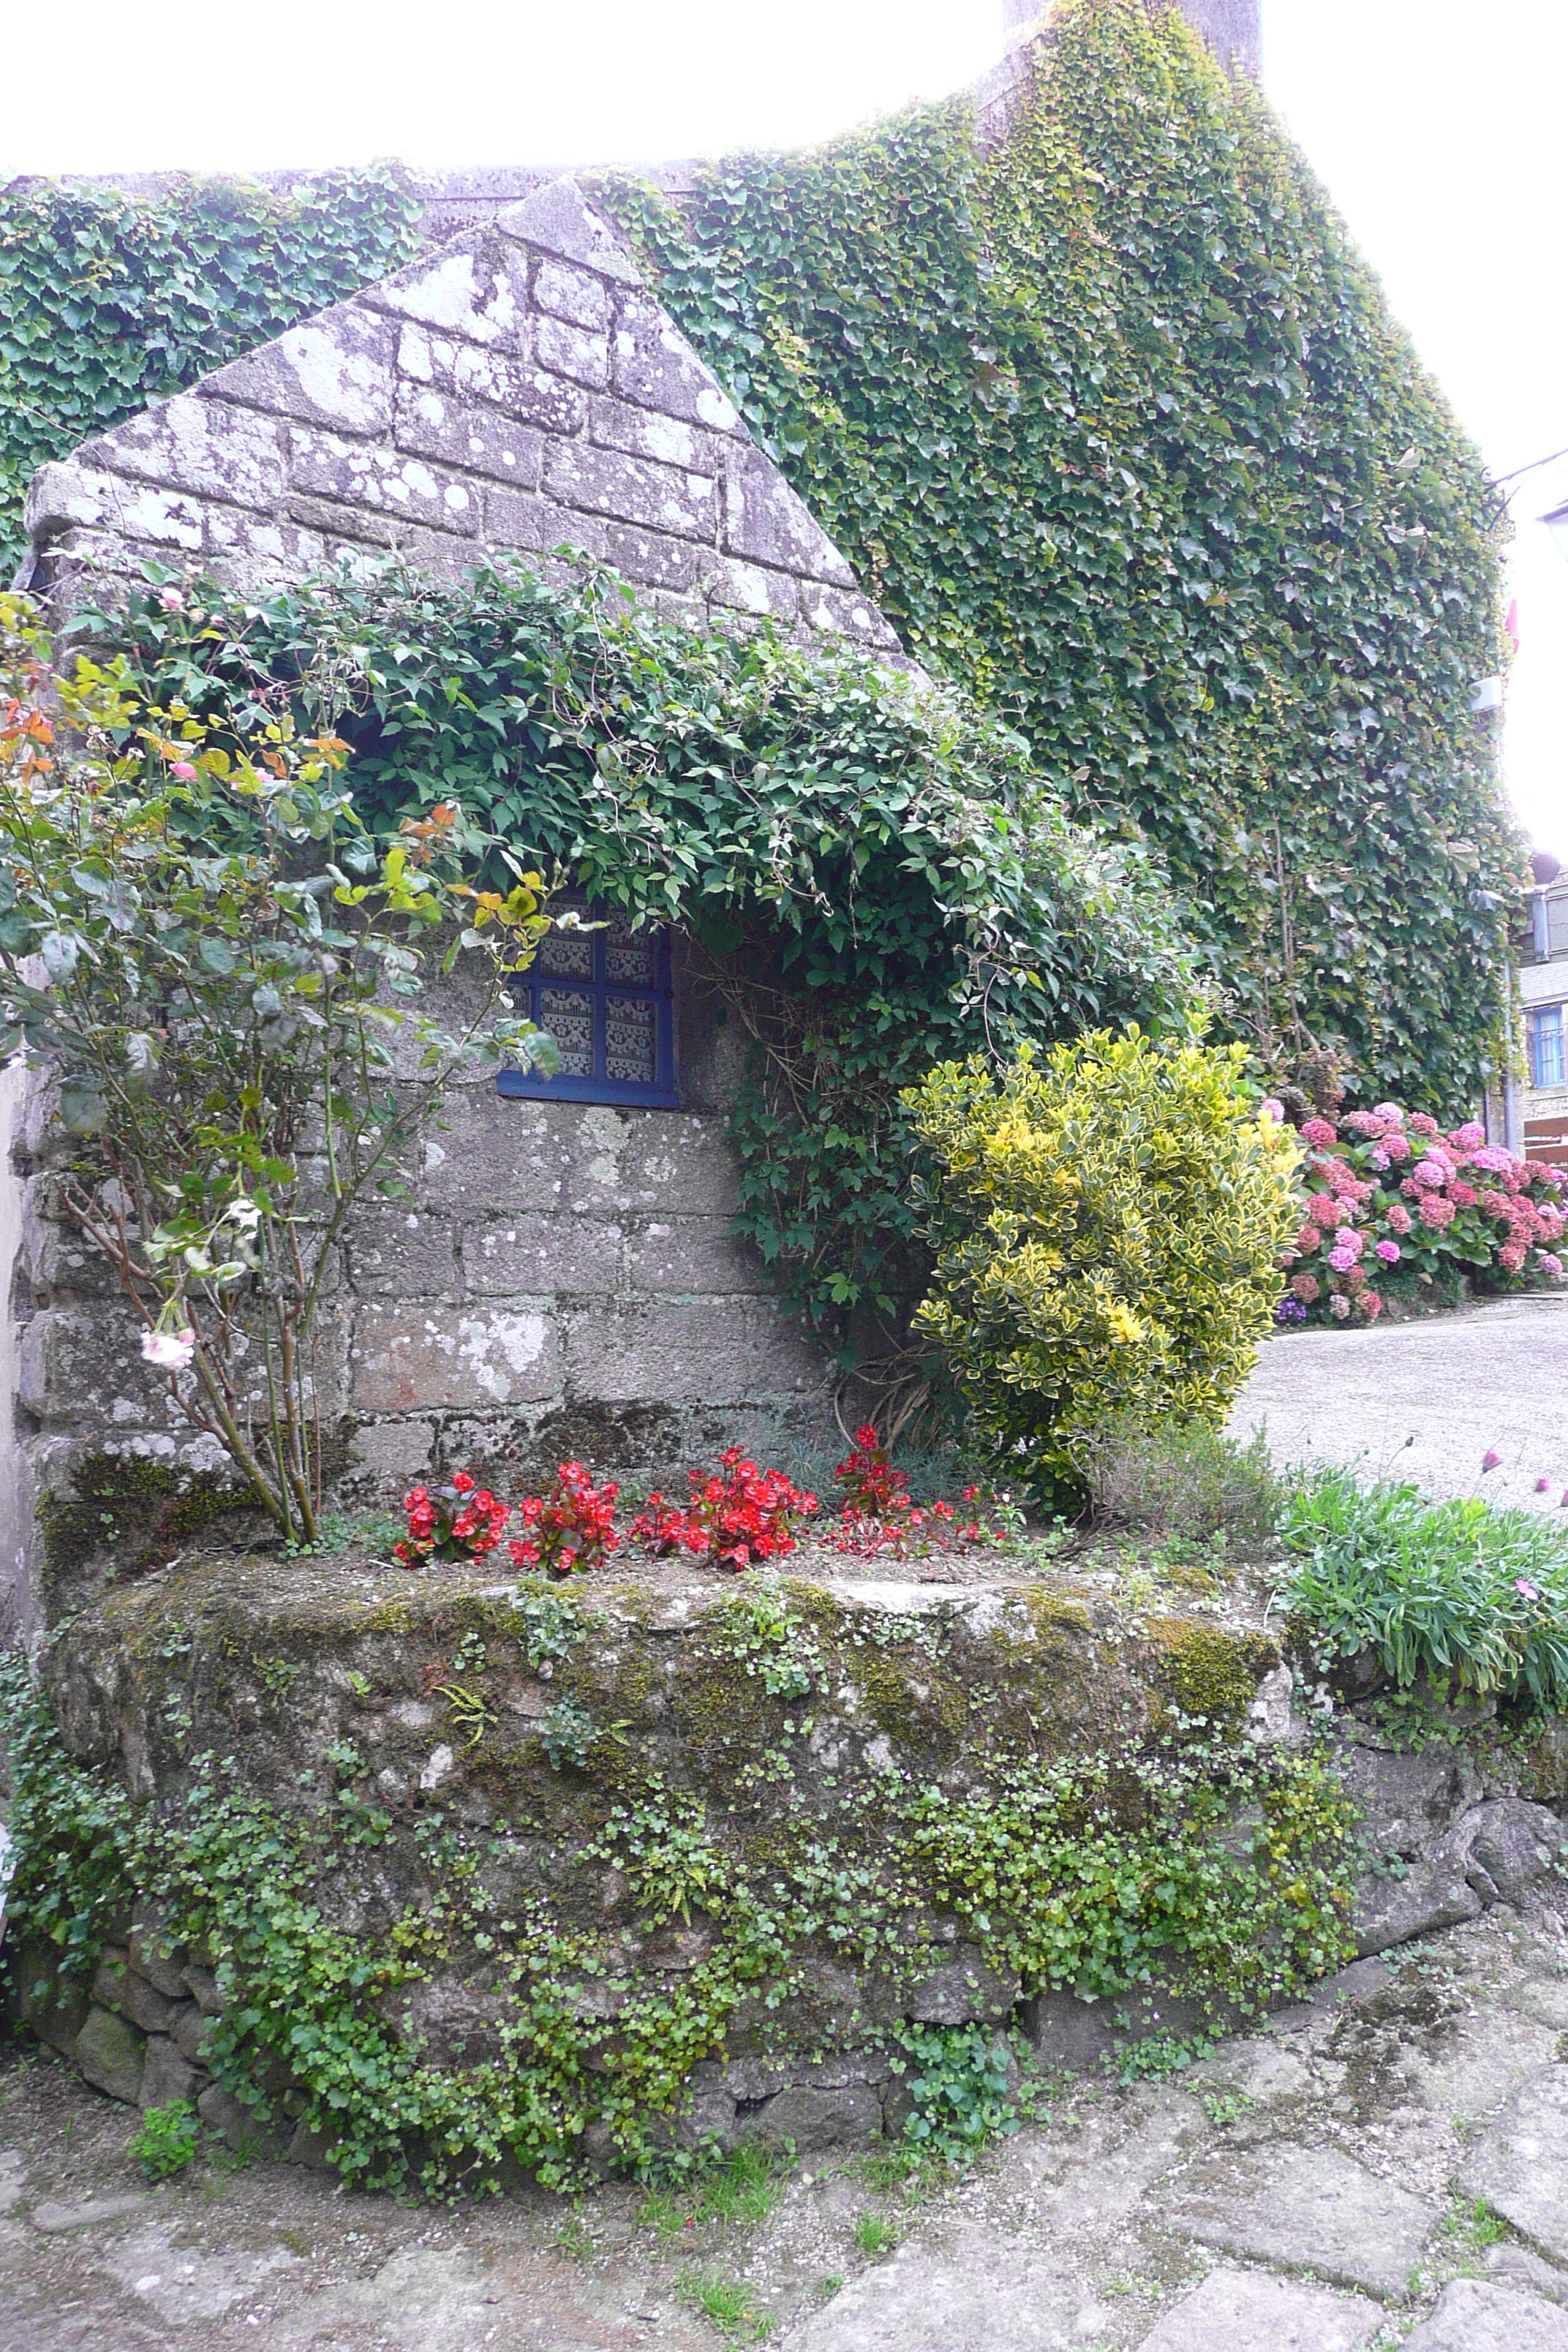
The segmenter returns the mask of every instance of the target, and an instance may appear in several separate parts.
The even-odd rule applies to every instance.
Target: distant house
[[[1522,1142],[1527,1159],[1561,1161],[1568,1159],[1568,873],[1550,853],[1536,852],[1531,860],[1535,882],[1530,895],[1531,936],[1519,975],[1525,1015],[1527,1067]]]

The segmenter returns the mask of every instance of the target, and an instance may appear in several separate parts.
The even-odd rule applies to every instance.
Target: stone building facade
[[[763,617],[805,642],[847,641],[893,664],[904,660],[896,635],[831,541],[746,432],[720,385],[646,288],[629,252],[572,178],[525,170],[453,173],[426,183],[427,252],[411,266],[38,471],[27,499],[32,552],[20,580],[59,621],[157,562],[258,588],[395,552],[445,579],[506,551],[549,570],[569,547],[609,562],[658,607],[742,628]],[[574,1453],[607,1469],[667,1469],[731,1438],[774,1448],[831,1433],[829,1366],[779,1307],[761,1260],[731,1233],[738,1177],[723,1129],[737,1068],[694,948],[673,941],[673,1061],[664,1101],[504,1099],[491,1084],[454,1088],[446,1132],[431,1143],[414,1201],[364,1213],[350,1236],[324,1319],[319,1377],[345,1495],[386,1496],[427,1468],[480,1458],[533,1474]],[[144,1528],[154,1549],[173,1549],[190,1486],[221,1469],[141,1362],[134,1326],[99,1265],[58,1217],[49,1097],[9,1073],[10,1175],[0,1190],[0,1258],[13,1262],[12,1360],[17,1411],[0,1478],[0,1601],[24,1626],[90,1591],[95,1553]],[[1003,137],[1047,21],[1014,25],[1002,62],[972,94],[983,144]],[[1182,0],[1232,70],[1256,62],[1257,0]],[[34,1501],[53,1545],[41,1583],[28,1564]],[[691,173],[679,164],[654,174],[678,197]]]

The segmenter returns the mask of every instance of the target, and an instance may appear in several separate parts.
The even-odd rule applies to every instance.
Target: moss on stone
[[[1239,1734],[1262,1678],[1280,1663],[1279,1646],[1266,1635],[1251,1630],[1236,1632],[1187,1620],[1163,1620],[1149,1628],[1159,1654],[1158,1679],[1185,1715],[1201,1718],[1228,1737]]]

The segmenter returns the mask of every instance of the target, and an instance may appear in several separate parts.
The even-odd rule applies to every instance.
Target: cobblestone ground
[[[1454,1314],[1359,1330],[1316,1329],[1282,1334],[1268,1342],[1231,1419],[1233,1434],[1265,1426],[1277,1460],[1360,1461],[1367,1474],[1413,1479],[1436,1497],[1480,1491],[1496,1503],[1557,1510],[1568,1487],[1568,1293],[1500,1300]],[[1482,1477],[1481,1462],[1489,1450],[1502,1456],[1500,1467]],[[1535,1492],[1542,1476],[1550,1482],[1545,1494]]]
[[[1529,1921],[1501,1906],[1388,1962],[1366,1960],[1172,2084],[1063,2083],[1046,2121],[997,2147],[968,2178],[921,2201],[869,2185],[858,2158],[806,2156],[783,2179],[773,2210],[752,2223],[700,2222],[616,2186],[572,2205],[538,2196],[440,2209],[345,2193],[326,2176],[265,2162],[226,2169],[205,2158],[179,2182],[147,2190],[125,2153],[136,2120],[43,2056],[10,2053],[0,2074],[0,2352],[237,2352],[261,2343],[283,2352],[604,2352],[621,2347],[703,2351],[771,2332],[786,2352],[1332,2352],[1398,2344],[1423,2352],[1568,2352],[1568,2067],[1557,2056],[1568,2021],[1568,1939],[1549,1907]],[[752,2315],[726,2333],[690,2305],[699,2283],[736,2292]]]

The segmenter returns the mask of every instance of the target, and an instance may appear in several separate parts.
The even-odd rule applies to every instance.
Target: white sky
[[[821,138],[914,95],[940,95],[973,79],[999,53],[999,0],[795,0],[784,10],[698,0],[517,0],[504,12],[478,1],[270,0],[247,8],[182,0],[128,14],[123,0],[78,0],[63,20],[30,8],[7,34],[7,104],[0,138],[0,174],[174,168],[228,171],[362,161],[387,154],[430,164],[654,160]],[[1394,304],[1496,472],[1568,446],[1568,305],[1563,294],[1568,14],[1561,0],[1516,0],[1494,15],[1457,0],[1264,0],[1266,85],[1389,289]],[[1568,562],[1532,518],[1568,497],[1568,463],[1521,486],[1514,573],[1522,643],[1510,693],[1507,752],[1510,789],[1533,837],[1568,856]]]

